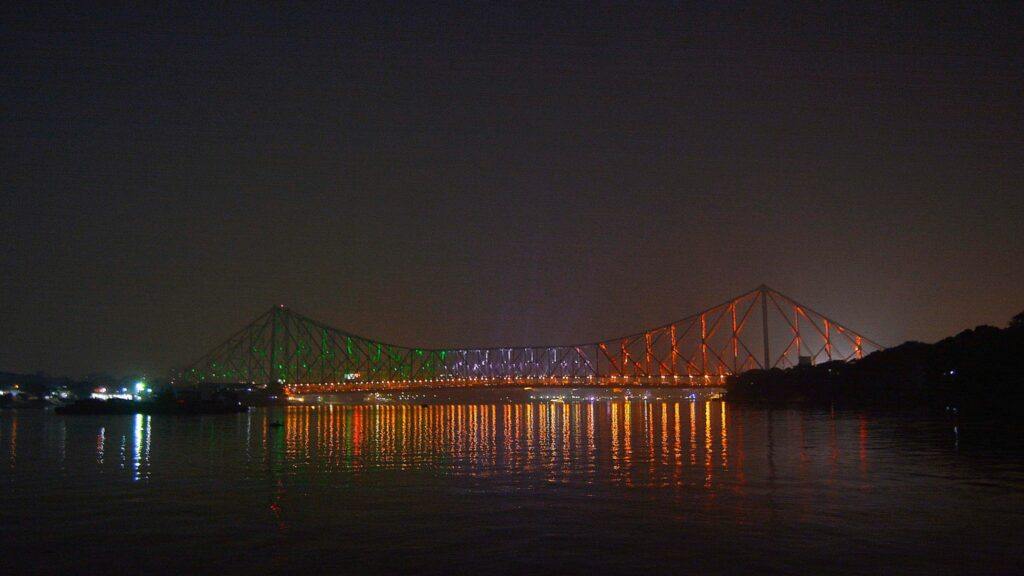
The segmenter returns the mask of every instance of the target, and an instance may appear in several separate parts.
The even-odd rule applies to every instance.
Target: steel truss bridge
[[[326,325],[281,306],[273,307],[180,372],[177,381],[183,384],[264,385],[294,393],[321,393],[431,387],[518,385],[616,386],[623,385],[719,385],[727,376],[753,369],[780,368],[831,361],[852,361],[883,347],[846,326],[764,285],[678,321],[627,336],[578,345],[442,349],[414,348],[384,343]]]

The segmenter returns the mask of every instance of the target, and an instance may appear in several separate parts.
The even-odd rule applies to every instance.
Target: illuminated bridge
[[[385,343],[334,328],[283,307],[273,307],[180,372],[179,382],[186,384],[265,385],[297,393],[437,387],[515,385],[718,385],[729,375],[749,370],[858,359],[881,346],[846,326],[764,285],[727,301],[677,321],[632,335],[577,345],[443,349],[415,348]]]

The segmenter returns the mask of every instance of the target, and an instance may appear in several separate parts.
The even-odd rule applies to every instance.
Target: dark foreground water
[[[0,573],[210,573],[649,574],[792,573],[815,574],[1024,574],[1024,458],[1018,449],[958,440],[950,422],[815,411],[753,409],[720,402],[673,402],[523,403],[518,404],[327,406],[256,410],[239,416],[193,417],[147,416],[62,417],[43,411],[0,411]],[[282,428],[267,428],[268,419],[283,421]]]

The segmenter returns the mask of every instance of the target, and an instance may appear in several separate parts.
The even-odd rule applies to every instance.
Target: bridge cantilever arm
[[[886,348],[886,347],[841,323],[838,322],[810,307],[798,302],[792,298],[776,290],[768,288],[770,292],[784,299],[793,305],[804,309],[814,314],[827,321],[832,325],[839,327],[841,329],[852,333],[873,346],[881,350]]]

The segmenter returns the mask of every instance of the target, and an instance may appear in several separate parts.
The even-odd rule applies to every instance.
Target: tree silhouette
[[[1024,329],[1024,311],[1016,315],[1010,320],[1009,327],[1012,329]]]

